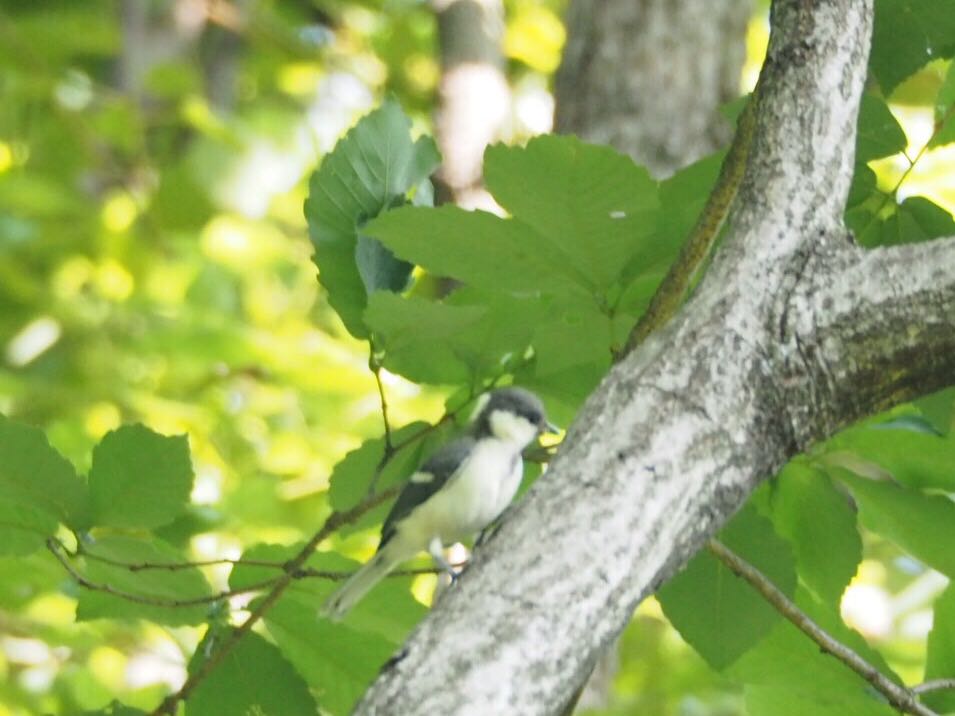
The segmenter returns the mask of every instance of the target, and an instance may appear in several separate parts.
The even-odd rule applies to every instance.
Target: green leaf
[[[920,488],[937,488],[955,491],[955,436],[951,435],[943,437],[927,431],[914,430],[904,424],[882,424],[862,426],[845,431],[827,444],[828,453],[835,454],[840,466],[852,469],[863,477],[872,476],[871,470],[867,469],[866,463],[876,464],[899,482],[909,487]],[[842,451],[858,456],[862,462],[856,466],[852,460],[839,460]]]
[[[399,292],[407,288],[410,276],[413,269],[413,264],[395,258],[391,251],[374,239],[359,233],[357,237],[356,250],[356,264],[367,294],[377,291],[390,291]]]
[[[955,387],[950,387],[916,400],[915,404],[924,418],[930,422],[937,433],[943,436],[949,435],[952,428],[953,418],[955,418]]]
[[[781,617],[748,583],[735,575],[707,551],[703,551],[691,560],[687,567],[660,590],[658,596],[666,616],[687,642],[715,669],[725,669],[762,639]],[[719,537],[727,546],[765,574],[778,588],[789,596],[794,592],[796,577],[788,545],[773,531],[772,524],[758,514],[752,505],[747,505],[724,529]]]
[[[955,504],[947,497],[926,495],[920,492],[884,482],[878,482],[858,477],[843,470],[836,470],[838,477],[849,486],[859,505],[863,524],[869,529],[889,539],[916,558],[951,577],[955,577],[955,550],[951,549],[955,541]]]
[[[89,526],[89,497],[85,483],[76,474],[71,464],[50,446],[43,432],[38,429],[11,421],[0,414],[0,492],[9,506],[14,503],[28,505],[34,509],[48,513],[57,520],[75,529],[84,529]],[[28,521],[35,526],[46,524],[40,516],[35,516]]]
[[[53,536],[57,529],[57,519],[50,512],[0,496],[0,555],[26,555],[43,548],[47,538]]]
[[[572,136],[543,135],[530,140],[524,148],[495,144],[485,151],[484,177],[488,189],[502,207],[549,241],[560,262],[577,269],[578,283],[594,291],[604,291],[619,277],[622,268],[634,257],[635,251],[653,235],[659,208],[657,184],[643,167],[638,166],[627,156],[605,146],[589,145]]]
[[[377,634],[395,646],[404,642],[411,630],[427,612],[427,608],[411,596],[410,589],[413,578],[405,576],[391,576],[385,579],[363,598],[345,617],[345,623],[357,630]],[[305,566],[331,576],[297,579],[289,588],[288,593],[294,595],[302,604],[320,605],[341,583],[345,576],[357,570],[360,564],[337,553],[320,551],[311,556]],[[292,545],[254,545],[243,554],[244,559],[281,563],[295,556],[303,545],[299,543]],[[235,589],[257,584],[276,576],[281,572],[274,568],[237,565],[229,579],[230,588]]]
[[[822,652],[817,645],[788,621],[780,620],[766,637],[730,667],[727,675],[745,685],[746,713],[752,716],[890,716],[895,713],[865,680],[835,658]],[[839,616],[836,603],[821,604],[800,588],[796,590],[795,599],[797,606],[829,634],[861,655],[889,678],[897,679],[878,652],[868,646],[858,634],[845,627]]]
[[[955,585],[950,584],[945,591],[935,602],[932,631],[928,634],[925,673],[925,680],[941,678],[951,678],[955,671]],[[955,691],[943,690],[923,697],[923,701],[931,708],[940,713],[949,713],[955,710]]]
[[[395,645],[377,635],[360,631],[343,624],[336,624],[317,618],[317,604],[311,601],[305,602],[293,596],[288,596],[277,603],[265,616],[267,627],[283,654],[318,694],[322,709],[336,716],[348,713],[395,649]]]
[[[414,296],[402,297],[383,292],[371,295],[365,319],[376,335],[376,345],[384,354],[383,364],[390,370],[417,382],[476,385],[484,379],[499,376],[504,362],[524,353],[536,329],[542,325],[550,304],[537,298],[520,298],[463,286],[442,302],[428,301]]]
[[[947,71],[946,76],[937,94],[935,105],[935,122],[937,128],[929,144],[930,148],[934,148],[955,142],[955,63],[951,63]]]
[[[847,209],[857,206],[870,197],[873,193],[877,191],[877,181],[875,173],[866,163],[857,161],[849,194],[846,205]]]
[[[410,121],[396,103],[389,101],[360,120],[324,159],[321,166],[310,178],[310,191],[305,208],[321,282],[328,292],[330,301],[351,334],[360,338],[368,336],[362,318],[368,293],[377,290],[395,290],[406,285],[412,266],[406,262],[396,260],[388,249],[380,246],[369,235],[359,240],[359,229],[365,222],[399,203],[437,167],[440,157],[432,139],[423,137],[413,142],[410,136]]]
[[[955,234],[955,222],[948,211],[923,197],[909,197],[896,207],[896,211],[884,221],[878,245],[894,245],[927,241],[936,238]]]
[[[865,93],[862,97],[859,111],[856,150],[856,162],[861,163],[884,157],[891,156],[905,149],[907,141],[904,131],[884,100],[872,93]]]
[[[454,278],[468,285],[494,291],[507,291],[522,294],[539,290],[557,291],[579,287],[581,277],[574,268],[554,253],[552,243],[518,218],[504,219],[484,211],[466,211],[457,207],[446,205],[435,209],[420,207],[403,207],[387,212],[368,224],[364,230],[403,258],[421,266],[434,275]]]
[[[870,59],[870,69],[878,80],[884,94],[888,96],[898,84],[930,61],[951,56],[955,48],[955,0],[876,0],[873,37]]]
[[[283,656],[277,647],[256,633],[251,632],[244,635],[237,645],[198,686],[186,702],[186,716],[219,716],[223,714],[246,714],[258,716],[307,715],[318,714],[318,708],[304,680]],[[201,663],[203,655],[215,649],[217,640],[227,638],[229,631],[209,630],[197,649],[190,665],[190,671],[194,671]]]
[[[178,601],[210,596],[212,592],[202,573],[196,568],[173,570],[144,569],[132,570],[87,557],[85,561],[85,575],[93,584],[106,585],[117,591],[163,602]],[[80,592],[77,608],[77,620],[88,620],[102,618],[141,618],[168,625],[195,625],[204,621],[210,605],[205,603],[185,606],[162,606],[132,601],[110,594],[83,588]],[[187,561],[183,554],[155,537],[144,539],[121,536],[106,536],[85,547],[87,553],[125,564],[160,563],[181,563]]]
[[[441,384],[467,383],[473,378],[472,371],[455,349],[455,338],[482,318],[488,311],[478,306],[452,306],[445,303],[428,301],[414,296],[404,297],[385,292],[375,292],[369,298],[365,321],[375,335],[377,348],[384,350],[384,364],[390,370],[414,381]]]
[[[838,603],[845,588],[855,574],[862,557],[862,543],[856,524],[856,517],[847,497],[836,489],[827,475],[800,462],[790,462],[773,483],[771,498],[772,519],[778,533],[787,539],[793,548],[798,573],[804,583],[823,600],[834,604]]]
[[[183,512],[188,501],[194,477],[189,452],[187,436],[163,436],[139,424],[121,427],[106,434],[94,450],[90,480],[94,524],[101,526],[126,527],[150,529],[169,523]]]
[[[332,508],[340,512],[353,508],[367,496],[369,488],[385,452],[385,442],[382,437],[367,439],[361,446],[347,454],[333,469],[330,479],[329,497]],[[393,454],[377,479],[376,489],[384,489],[408,477],[419,464],[421,450],[426,442],[423,438],[418,440],[413,439],[431,428],[429,424],[417,421],[392,432],[392,440],[395,445],[407,444]]]

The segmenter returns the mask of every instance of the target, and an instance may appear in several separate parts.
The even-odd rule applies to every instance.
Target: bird
[[[337,622],[385,576],[401,563],[424,551],[429,553],[441,569],[456,577],[454,570],[444,558],[443,547],[463,540],[487,527],[509,506],[521,482],[523,471],[522,451],[541,434],[558,432],[548,420],[543,403],[537,395],[520,387],[510,386],[489,391],[480,398],[468,433],[440,448],[411,475],[383,523],[379,544],[375,555],[326,599],[319,615]]]

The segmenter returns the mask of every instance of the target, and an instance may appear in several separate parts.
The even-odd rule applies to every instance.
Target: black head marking
[[[474,424],[474,430],[479,433],[490,432],[489,420],[492,413],[496,411],[508,412],[522,417],[542,431],[548,429],[548,425],[545,408],[541,400],[534,393],[522,388],[513,386],[505,388],[496,389],[488,394],[486,402],[477,417]]]

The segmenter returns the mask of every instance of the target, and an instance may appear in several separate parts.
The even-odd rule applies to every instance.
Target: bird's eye
[[[530,422],[535,425],[542,423],[543,418],[542,414],[538,411],[534,410],[529,410],[525,415],[526,419]]]

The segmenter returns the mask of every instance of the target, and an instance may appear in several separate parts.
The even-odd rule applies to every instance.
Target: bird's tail
[[[396,566],[397,562],[384,551],[379,551],[366,563],[325,600],[320,610],[321,615],[333,621],[340,621],[350,609],[369,591]]]

